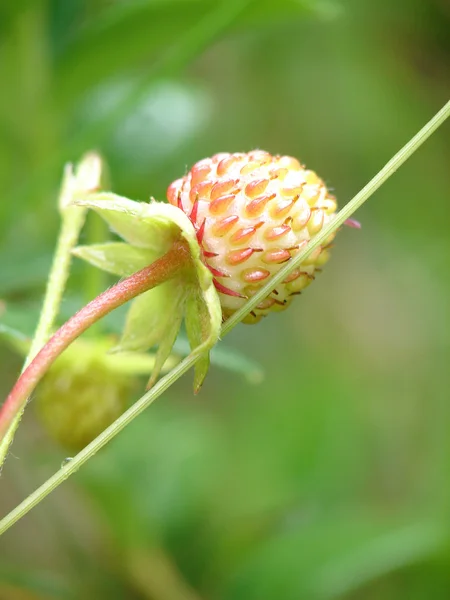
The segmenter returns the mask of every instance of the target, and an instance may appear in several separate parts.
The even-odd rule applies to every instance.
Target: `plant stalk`
[[[59,311],[69,273],[73,249],[77,243],[85,218],[87,211],[84,207],[72,206],[71,202],[75,191],[93,191],[99,188],[101,176],[102,166],[100,157],[94,153],[88,153],[81,159],[75,174],[71,165],[66,165],[62,184],[58,200],[58,204],[61,215],[61,222],[60,231],[47,285],[39,320],[23,369],[25,369],[47,341],[51,334]],[[0,438],[0,471],[5,460],[27,403],[27,397],[17,411],[8,428]]]
[[[450,99],[419,132],[399,151],[393,157],[338,213],[335,218],[326,225],[297,256],[290,261],[236,312],[225,322],[222,331],[222,336],[227,333],[248,314],[278,285],[288,276],[290,272],[301,265],[319,245],[323,244],[328,237],[344,224],[347,219],[368,200],[371,195],[397,171],[400,167],[444,122],[450,115]]]
[[[16,417],[23,409],[28,397],[53,363],[66,348],[87,329],[111,311],[144,292],[170,279],[182,268],[187,265],[190,259],[189,251],[184,242],[179,241],[174,243],[170,250],[163,256],[150,265],[135,273],[104,292],[85,306],[66,322],[51,338],[22,373],[0,410],[0,439],[7,433],[10,426]]]
[[[74,207],[70,210],[62,213],[62,221],[56,249],[48,281],[43,305],[41,311],[39,321],[28,354],[24,363],[23,370],[27,367],[38,352],[45,344],[50,336],[56,320],[68,277],[71,260],[71,251],[77,243],[80,231],[83,225],[86,212],[83,207]],[[26,406],[26,398],[16,413],[4,435],[0,436],[0,471],[12,443]]]
[[[47,286],[45,297],[39,320],[24,367],[24,370],[48,340],[55,323],[55,320],[58,314],[68,276],[72,256],[71,252],[78,242],[79,234],[84,221],[86,212],[83,207],[74,207],[75,209],[68,212],[67,215],[63,213],[60,233]]]

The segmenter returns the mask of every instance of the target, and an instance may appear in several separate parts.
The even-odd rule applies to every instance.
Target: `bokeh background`
[[[0,600],[75,599],[116,600],[447,600],[450,596],[450,203],[450,131],[447,124],[357,213],[363,229],[341,231],[330,263],[312,287],[287,312],[270,317],[256,327],[240,326],[221,344],[230,358],[241,354],[260,365],[266,376],[261,385],[215,364],[200,395],[194,398],[188,374],[78,473],[0,539]],[[112,189],[133,199],[164,198],[166,186],[197,160],[219,151],[246,151],[256,147],[298,157],[327,181],[343,206],[448,99],[450,88],[450,7],[443,0],[4,0],[0,3],[0,294],[4,323],[30,334],[36,320],[58,228],[56,200],[63,165],[95,147],[108,159]],[[70,452],[51,440],[30,405],[0,480],[0,510],[3,515],[54,472]],[[66,317],[111,281],[76,261],[61,314]],[[0,347],[0,391],[4,397],[20,369],[21,359],[6,341]],[[81,241],[109,235],[91,215]],[[134,398],[144,389],[143,378]]]

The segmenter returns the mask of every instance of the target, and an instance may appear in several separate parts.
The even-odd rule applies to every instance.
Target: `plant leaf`
[[[66,581],[63,577],[58,574],[40,569],[41,570],[28,570],[23,567],[17,568],[9,564],[7,568],[3,566],[0,571],[0,597],[15,600],[25,599],[30,600],[75,600],[77,593],[73,588],[73,582]]]
[[[173,242],[178,237],[180,230],[195,240],[195,231],[188,217],[179,208],[160,202],[154,201],[150,203],[138,202],[110,193],[100,193],[78,198],[74,203],[93,209],[104,218],[114,231],[130,244],[140,247],[150,249],[161,254],[165,253]]]
[[[142,294],[134,300],[127,315],[124,332],[121,341],[114,351],[130,350],[139,351],[144,351],[160,343],[170,327],[173,320],[178,318],[177,311],[180,305],[181,299],[185,292],[180,282],[176,280],[170,280]]]
[[[4,340],[19,353],[24,356],[26,355],[29,349],[31,343],[31,339],[26,335],[20,331],[3,323],[0,323],[0,339]]]
[[[217,366],[223,369],[243,375],[250,384],[258,384],[262,382],[264,378],[264,372],[263,368],[260,364],[237,349],[226,345],[223,341],[222,343],[213,347],[210,354],[210,360],[212,365]],[[182,335],[180,335],[173,347],[173,353],[183,356],[187,356],[190,351],[189,341]]]
[[[135,299],[127,316],[124,333],[117,350],[143,350],[162,343],[156,362],[157,371],[165,361],[176,338],[181,322],[186,296],[187,300],[186,316],[188,333],[193,353],[205,354],[196,366],[194,387],[197,392],[206,374],[209,363],[208,351],[219,338],[222,314],[219,298],[213,284],[212,274],[202,261],[201,251],[193,224],[181,209],[162,202],[140,203],[109,193],[87,195],[74,203],[96,210],[133,248],[125,244],[104,245],[78,249],[77,254],[102,268],[120,274],[128,274],[134,267],[138,270],[169,250],[173,243],[182,236],[188,244],[192,261],[191,273],[183,271],[174,279],[158,286]],[[157,374],[150,379],[149,386],[155,381]]]
[[[81,212],[74,208],[73,198],[78,194],[82,194],[91,193],[99,190],[102,183],[102,173],[103,167],[101,158],[96,152],[91,152],[84,155],[74,170],[73,165],[69,163],[65,166],[63,179],[61,189],[59,196],[59,208],[62,214],[67,210],[73,215],[77,215]],[[78,218],[84,222],[84,216]]]
[[[185,319],[186,329],[190,345],[192,351],[200,347],[208,336],[208,312],[202,297],[194,288],[187,298]],[[197,394],[203,382],[208,370],[210,362],[208,350],[203,355],[196,363],[194,369],[194,389]]]
[[[215,342],[220,331],[221,315],[216,315],[216,307],[214,302],[209,302],[208,295],[202,294],[199,289],[193,287],[187,298],[185,319],[186,329],[192,352],[202,353],[202,357],[195,363],[194,390],[196,394],[199,391],[206,375],[210,364],[209,350]]]
[[[156,354],[154,367],[152,371],[152,374],[148,382],[147,389],[151,388],[157,380],[162,369],[166,363],[172,351],[173,346],[175,342],[179,332],[183,317],[184,310],[184,306],[186,299],[185,293],[181,293],[178,299],[178,305],[175,307],[173,317],[170,319],[160,343]]]
[[[38,285],[45,284],[46,277],[52,260],[52,254],[35,248],[27,248],[25,240],[24,247],[5,249],[0,255],[0,270],[1,274],[0,285],[0,292],[3,296],[28,289]]]
[[[108,243],[85,246],[79,246],[72,251],[74,255],[88,262],[94,266],[115,275],[124,276],[128,276],[150,264],[159,257],[154,251],[119,242],[112,242]]]
[[[400,568],[428,558],[445,544],[446,534],[445,528],[439,520],[421,519],[402,523],[387,519],[381,520],[371,514],[336,515],[332,521],[325,518],[291,527],[286,531],[278,532],[248,553],[247,557],[234,573],[223,597],[230,600],[258,600],[262,597],[281,597],[285,600],[296,600],[301,597],[310,600],[336,600],[344,597],[376,578],[387,574]],[[248,585],[256,580],[258,585]]]
[[[139,61],[149,61],[162,51],[182,41],[184,48],[189,47],[189,40],[182,40],[188,30],[202,31],[201,23],[209,14],[220,10],[220,3],[215,0],[165,0],[156,2],[140,1],[117,2],[102,11],[97,18],[90,21],[88,26],[79,29],[59,61],[57,68],[57,80],[56,91],[59,96],[59,101],[73,102],[87,88],[135,65]],[[334,3],[314,0],[258,0],[258,2],[250,2],[228,23],[228,28],[248,27],[256,22],[264,23],[311,15],[326,16],[333,14]],[[229,0],[222,4],[230,4]],[[89,69],[84,68],[88,63]]]
[[[121,352],[120,354],[112,353],[108,353],[104,355],[103,360],[104,364],[113,371],[119,372],[123,374],[132,376],[143,375],[148,376],[156,367],[156,355],[152,353],[128,352]],[[167,371],[174,367],[180,360],[176,355],[168,356],[160,368],[160,372],[162,370]]]
[[[220,367],[226,370],[238,373],[244,376],[249,383],[254,384],[260,384],[264,378],[264,371],[262,366],[251,358],[234,348],[225,346],[225,348],[222,343],[214,347],[211,352],[211,363]]]

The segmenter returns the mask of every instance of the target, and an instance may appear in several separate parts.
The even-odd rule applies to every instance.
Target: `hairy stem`
[[[47,341],[50,336],[56,320],[68,277],[71,259],[71,251],[77,243],[80,231],[84,222],[86,212],[83,207],[75,207],[62,215],[62,222],[56,250],[54,256],[43,305],[37,327],[23,369],[25,370],[32,360]],[[0,471],[9,450],[22,417],[26,404],[26,398],[20,407],[16,412],[8,428],[0,438]]]
[[[17,415],[22,411],[27,399],[45,373],[62,352],[78,337],[87,329],[108,313],[140,294],[168,280],[190,261],[189,251],[183,242],[176,242],[164,256],[104,292],[84,307],[66,322],[52,337],[22,373],[0,410],[0,439],[4,436]]]
[[[93,191],[99,187],[102,167],[100,157],[94,153],[88,153],[82,159],[74,174],[72,165],[66,165],[58,202],[59,209],[61,214],[61,225],[56,248],[38,324],[23,369],[25,369],[47,341],[51,334],[58,314],[69,273],[72,254],[71,253],[77,242],[84,223],[87,210],[83,207],[72,206],[73,194],[77,191]],[[0,438],[0,471],[12,443],[24,411],[27,399],[23,400],[21,407],[17,407],[14,417],[11,421],[8,428]]]
[[[75,210],[71,210],[67,215],[63,213],[61,228],[56,250],[47,286],[46,293],[39,320],[25,364],[25,369],[49,338],[57,317],[68,276],[71,260],[71,252],[77,243],[82,225],[83,225],[86,211],[81,207],[75,207]]]

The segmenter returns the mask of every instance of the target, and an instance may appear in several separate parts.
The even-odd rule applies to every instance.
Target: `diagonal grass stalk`
[[[322,229],[309,245],[267,282],[265,286],[225,323],[222,329],[222,336],[227,334],[247,314],[277,285],[294,269],[299,265],[332,233],[336,230],[407,160],[450,115],[450,100],[375,176],[339,213],[334,220]],[[195,364],[199,357],[190,355],[181,362],[101,434],[7,515],[0,521],[0,535],[8,529],[75,472],[158,398],[166,390]]]
[[[341,209],[334,219],[317,234],[309,245],[278,272],[268,283],[225,322],[222,331],[222,335],[226,334],[265,298],[271,290],[283,281],[291,271],[297,267],[320,245],[335,231],[359,208],[364,204],[373,193],[395,173],[398,169],[440,126],[450,115],[450,99],[435,116],[388,162],[356,196]]]

